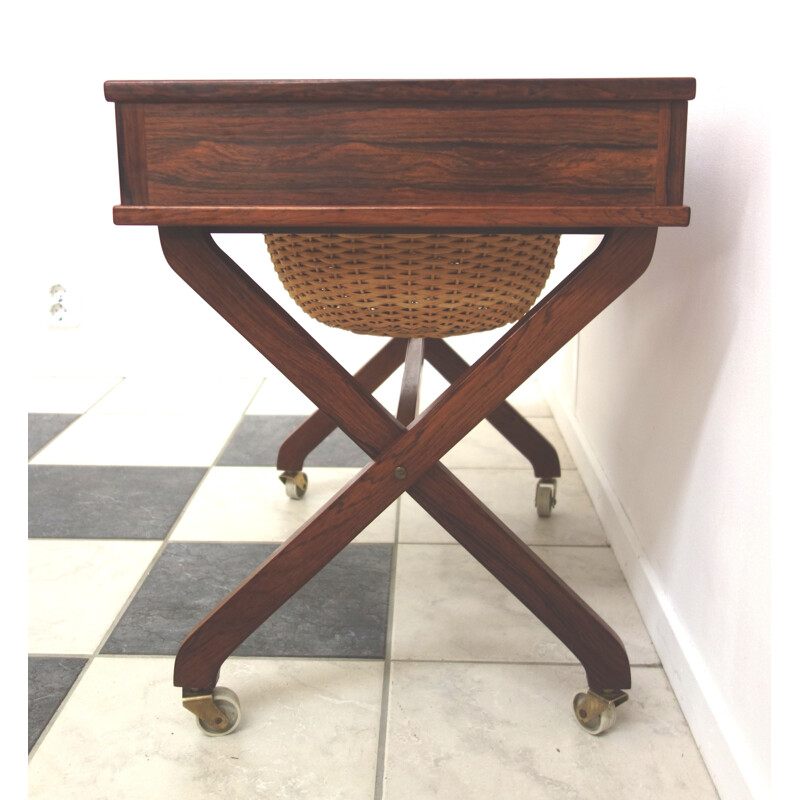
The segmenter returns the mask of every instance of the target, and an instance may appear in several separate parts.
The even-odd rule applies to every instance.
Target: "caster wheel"
[[[297,500],[302,499],[306,492],[308,487],[308,480],[307,475],[303,472],[299,472],[285,471],[278,477],[284,485],[286,495],[291,499]]]
[[[227,724],[221,728],[216,728],[199,717],[196,718],[198,726],[203,733],[211,737],[228,735],[236,730],[241,720],[241,711],[239,699],[233,691],[225,687],[216,687],[212,693],[213,703],[224,713],[228,720]]]
[[[609,729],[616,722],[616,707],[628,699],[626,692],[611,692],[606,696],[590,690],[586,693],[577,693],[573,701],[573,708],[577,721],[585,731],[592,735],[597,735]]]
[[[556,479],[541,479],[537,483],[535,501],[538,517],[549,517],[556,504]]]

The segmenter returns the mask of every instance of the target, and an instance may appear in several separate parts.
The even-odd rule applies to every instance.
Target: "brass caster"
[[[549,517],[556,504],[556,479],[548,478],[544,478],[537,481],[535,501],[538,517]]]
[[[241,712],[239,699],[233,691],[225,687],[216,687],[210,692],[192,692],[184,689],[183,704],[185,708],[195,714],[198,726],[207,736],[220,736],[227,735],[235,731],[241,721]]]
[[[573,709],[577,720],[584,730],[593,735],[597,735],[610,728],[616,720],[616,708],[628,699],[628,695],[623,691],[614,690],[599,692],[589,690],[585,693],[577,693],[573,701]]]
[[[306,492],[308,487],[308,479],[306,474],[301,471],[285,471],[278,477],[284,485],[285,491],[288,497],[297,500],[302,499]]]

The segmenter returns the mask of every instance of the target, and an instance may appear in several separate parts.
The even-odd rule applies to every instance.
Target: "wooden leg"
[[[503,401],[487,417],[487,421],[530,461],[537,477],[552,478],[561,477],[559,457],[550,442],[507,402]],[[431,339],[426,342],[426,360],[447,380],[452,383],[470,367],[443,339]]]
[[[213,689],[222,663],[237,647],[348,544],[357,534],[404,491],[400,482],[385,468],[367,467],[271,555],[257,570],[195,627],[182,644],[175,664],[174,685],[195,689]],[[624,646],[615,633],[589,606],[441,464],[436,464],[409,490],[409,494],[554,633],[585,667],[589,687],[598,690],[630,688],[630,670]]]
[[[307,455],[337,428],[336,424],[328,415],[321,411],[317,411],[309,417],[285,439],[280,448],[277,458],[277,469],[287,471],[301,471]],[[406,353],[406,339],[392,339],[354,375],[355,380],[367,391],[373,393],[402,364]]]
[[[585,667],[589,687],[594,690],[627,689],[631,686],[630,668],[624,645],[614,631],[518,537],[441,465],[437,465],[435,477],[430,470],[424,478],[409,490],[409,494],[472,555],[551,630]]]
[[[621,689],[629,686],[630,674],[624,647],[611,629],[474,498],[437,461],[569,339],[629,286],[647,268],[655,242],[655,230],[612,230],[599,249],[504,336],[406,429],[368,394],[200,229],[161,229],[162,245],[166,258],[174,270],[375,459],[187,637],[175,663],[175,684],[198,689],[212,687],[220,664],[241,641],[351,540],[367,524],[404,491],[409,491],[502,582],[513,590],[575,654],[584,666],[591,687]]]
[[[407,426],[414,420],[418,412],[421,374],[425,356],[425,349],[426,341],[421,338],[408,340],[404,371],[401,384],[401,389],[397,417],[402,425]]]
[[[175,662],[174,685],[195,690],[214,688],[221,664],[242,642],[328,563],[367,525],[402,492],[391,475],[382,474],[381,469],[365,475],[371,468],[366,468],[286,541],[247,579],[190,632],[182,644]]]

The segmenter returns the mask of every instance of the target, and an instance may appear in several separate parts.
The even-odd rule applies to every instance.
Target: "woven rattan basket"
[[[518,320],[536,301],[552,269],[560,237],[552,234],[473,234],[267,234],[265,238],[272,261],[285,288],[301,308],[313,318],[328,325],[358,333],[397,337],[444,337],[493,329]]]

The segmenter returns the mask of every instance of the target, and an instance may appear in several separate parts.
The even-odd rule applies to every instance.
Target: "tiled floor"
[[[241,727],[230,737],[206,738],[181,707],[179,690],[171,685],[172,656],[189,629],[365,463],[365,457],[345,437],[335,435],[307,459],[311,488],[303,501],[288,500],[273,468],[278,443],[306,411],[281,380],[152,381],[111,379],[44,379],[32,382],[30,397],[29,532],[29,797],[43,800],[245,798],[371,799],[481,798],[716,798],[710,779],[572,461],[540,396],[520,408],[559,449],[564,467],[554,516],[543,521],[534,514],[532,473],[526,463],[489,425],[482,425],[445,457],[444,462],[612,625],[625,643],[633,665],[634,687],[615,727],[598,738],[587,735],[572,718],[571,696],[585,688],[583,670],[559,642],[410,499],[402,497],[246,642],[224,665],[220,682],[238,692],[243,712]]]

